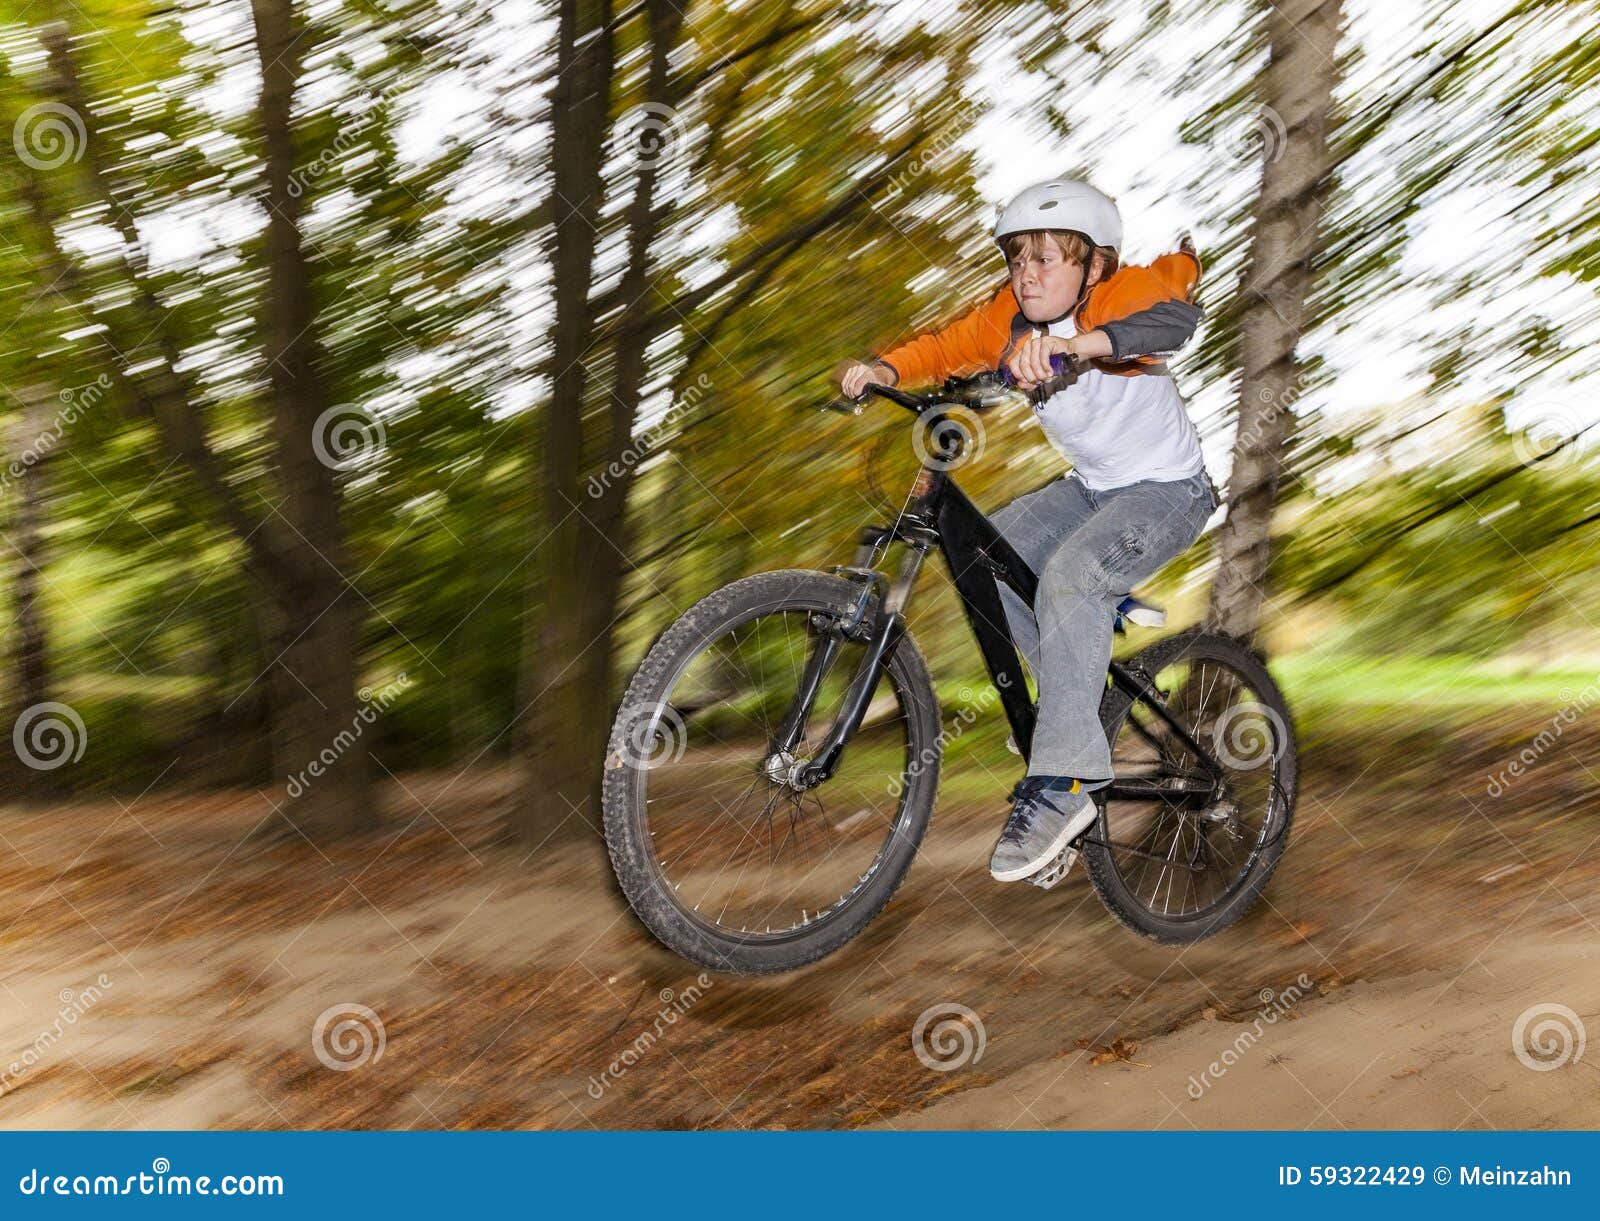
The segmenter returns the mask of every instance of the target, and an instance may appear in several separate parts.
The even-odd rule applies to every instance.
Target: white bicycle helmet
[[[1002,246],[1006,238],[1017,233],[1040,230],[1068,230],[1083,234],[1096,246],[1108,247],[1119,253],[1124,231],[1116,203],[1107,195],[1082,180],[1062,178],[1038,183],[1026,188],[1000,210],[994,228],[994,237]]]

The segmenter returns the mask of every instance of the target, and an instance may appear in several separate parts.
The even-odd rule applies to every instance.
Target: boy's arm
[[[1010,337],[1010,324],[1018,309],[1009,286],[1004,286],[992,299],[943,328],[923,335],[881,354],[877,359],[895,371],[900,385],[924,384],[939,381],[950,375],[995,367]]]
[[[1129,266],[1121,270],[1092,293],[1083,318],[1088,327],[1104,331],[1111,345],[1111,360],[1120,361],[1151,354],[1174,351],[1188,341],[1204,314],[1191,300],[1200,274],[1199,259],[1187,244],[1180,252],[1161,256],[1148,267]]]
[[[1172,352],[1183,346],[1192,336],[1204,313],[1199,307],[1184,301],[1170,300],[1160,302],[1123,318],[1104,323],[1098,328],[1107,335],[1111,346],[1110,360],[1121,361],[1137,356]]]

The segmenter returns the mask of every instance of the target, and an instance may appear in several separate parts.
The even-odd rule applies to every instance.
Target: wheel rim
[[[1281,716],[1246,674],[1224,659],[1184,655],[1149,674],[1153,687],[1164,695],[1166,708],[1223,768],[1219,785],[1209,794],[1144,801],[1106,800],[1102,825],[1110,864],[1128,897],[1154,919],[1172,922],[1201,922],[1219,913],[1251,878],[1260,859],[1281,833],[1288,808],[1284,774],[1291,738]],[[1197,755],[1142,700],[1135,700],[1120,724],[1112,749],[1117,779],[1192,784],[1211,776]]]
[[[789,940],[838,917],[873,878],[897,843],[905,844],[912,789],[921,770],[912,763],[911,723],[891,670],[880,680],[863,725],[850,742],[832,779],[804,791],[791,783],[834,723],[845,688],[864,650],[860,643],[843,642],[820,688],[804,735],[790,756],[777,760],[767,748],[799,685],[809,652],[820,638],[812,616],[826,608],[785,608],[749,614],[718,630],[666,682],[662,701],[624,711],[624,765],[632,768],[635,808],[641,810],[650,864],[662,892],[689,919],[717,935],[752,942]]]

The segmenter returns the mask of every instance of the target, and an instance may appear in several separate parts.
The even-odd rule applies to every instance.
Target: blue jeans
[[[1072,776],[1089,782],[1112,777],[1110,749],[1098,715],[1113,641],[1115,607],[1132,589],[1193,543],[1217,504],[1209,481],[1203,473],[1178,481],[1145,481],[1097,492],[1071,474],[1010,502],[991,517],[1001,534],[1040,577],[1033,609],[1003,583],[1000,589],[1013,636],[1038,683],[1039,695],[1029,775]]]

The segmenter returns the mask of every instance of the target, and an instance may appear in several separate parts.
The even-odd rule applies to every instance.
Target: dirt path
[[[1511,1026],[1529,1005],[1558,1002],[1588,1021],[1600,1013],[1594,895],[1600,878],[1587,759],[1598,742],[1574,732],[1514,792],[1490,801],[1481,780],[1524,736],[1519,722],[1498,729],[1314,744],[1292,847],[1262,907],[1223,937],[1180,953],[1143,944],[1115,926],[1079,875],[1051,893],[992,884],[983,868],[999,807],[939,810],[924,853],[894,903],[855,945],[798,976],[753,982],[697,975],[655,945],[625,912],[593,847],[577,843],[524,858],[498,843],[503,777],[408,776],[391,791],[387,834],[344,847],[249,837],[280,817],[256,795],[158,796],[0,815],[0,1125],[15,1127],[709,1127],[909,1125],[1187,1126],[1586,1125],[1596,1117],[1588,1059],[1548,1073],[1523,1067],[1512,1053]],[[949,1072],[928,1067],[911,1044],[918,1017],[938,1005],[963,1005],[983,1024],[983,1056]],[[1281,999],[1303,978],[1312,984],[1193,1101],[1187,1085],[1254,1023],[1264,989]],[[371,1011],[342,1026],[340,1005]]]
[[[1223,1018],[1214,1014],[1118,1055],[1077,1052],[1024,1068],[992,1084],[963,1092],[894,1122],[898,1128],[1112,1128],[1116,1129],[1443,1128],[1593,1129],[1600,1126],[1600,1068],[1580,1044],[1583,1024],[1600,1016],[1600,937],[1583,944],[1508,943],[1485,955],[1464,973],[1439,969],[1379,982],[1358,982],[1330,993],[1273,994],[1253,1012]]]

